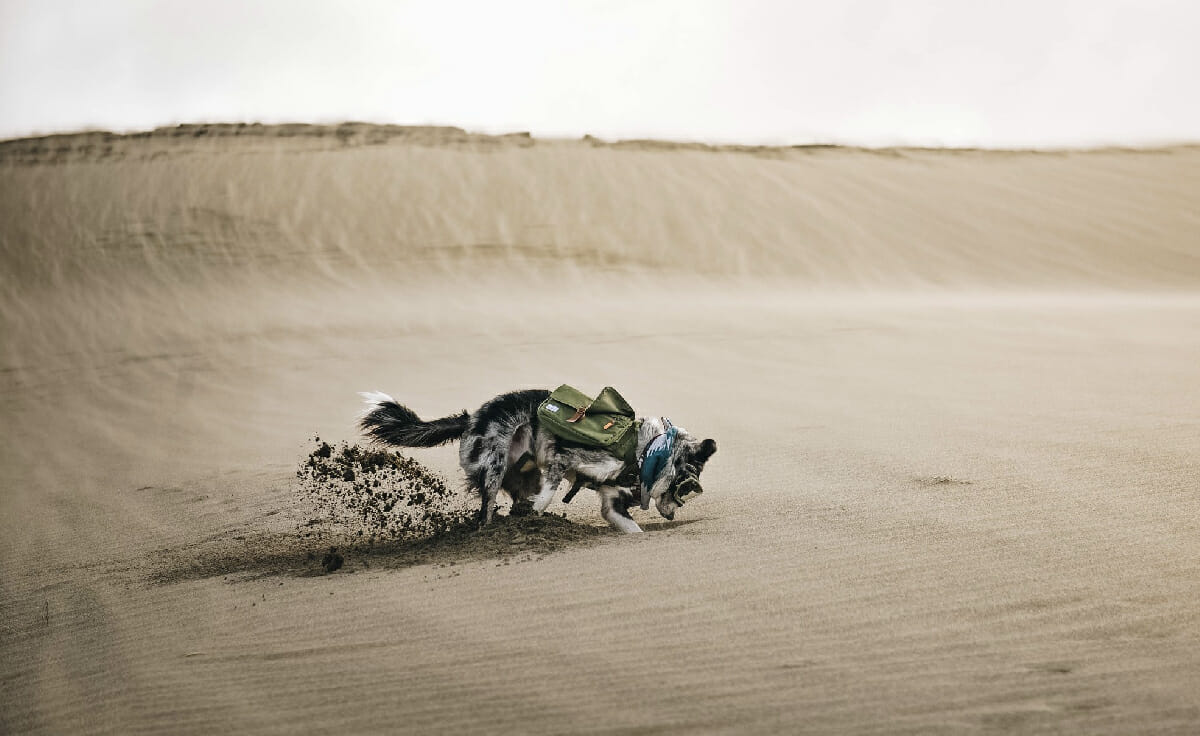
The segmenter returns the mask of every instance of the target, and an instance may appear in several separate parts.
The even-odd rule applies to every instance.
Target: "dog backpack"
[[[639,424],[635,419],[635,412],[625,399],[612,387],[605,387],[595,399],[564,383],[539,405],[537,416],[542,425],[559,438],[588,447],[605,450],[620,459],[635,463],[635,458]]]

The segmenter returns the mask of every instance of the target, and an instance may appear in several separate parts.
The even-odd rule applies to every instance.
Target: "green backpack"
[[[556,436],[566,440],[593,448],[606,450],[614,456],[630,462],[634,461],[640,422],[635,420],[635,411],[613,387],[605,387],[595,399],[564,383],[540,404],[537,412],[540,423]]]

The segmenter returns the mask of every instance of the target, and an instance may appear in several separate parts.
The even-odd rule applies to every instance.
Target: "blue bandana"
[[[648,445],[640,467],[641,491],[641,509],[649,509],[650,489],[669,463],[677,429],[667,421],[668,428],[666,432],[658,436]]]

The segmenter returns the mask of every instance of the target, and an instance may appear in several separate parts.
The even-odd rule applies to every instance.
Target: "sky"
[[[1200,139],[1200,4],[1191,0],[989,0],[823,0],[816,2],[661,1],[310,2],[0,0],[0,138],[88,129],[130,131],[183,122],[374,122],[453,125],[480,132],[529,131],[540,137],[654,138],[729,143],[1043,147],[1156,144]]]

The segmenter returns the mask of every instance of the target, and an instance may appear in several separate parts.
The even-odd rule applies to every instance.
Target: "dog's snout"
[[[663,516],[669,521],[673,521],[675,515],[675,511],[671,511],[671,512]]]

